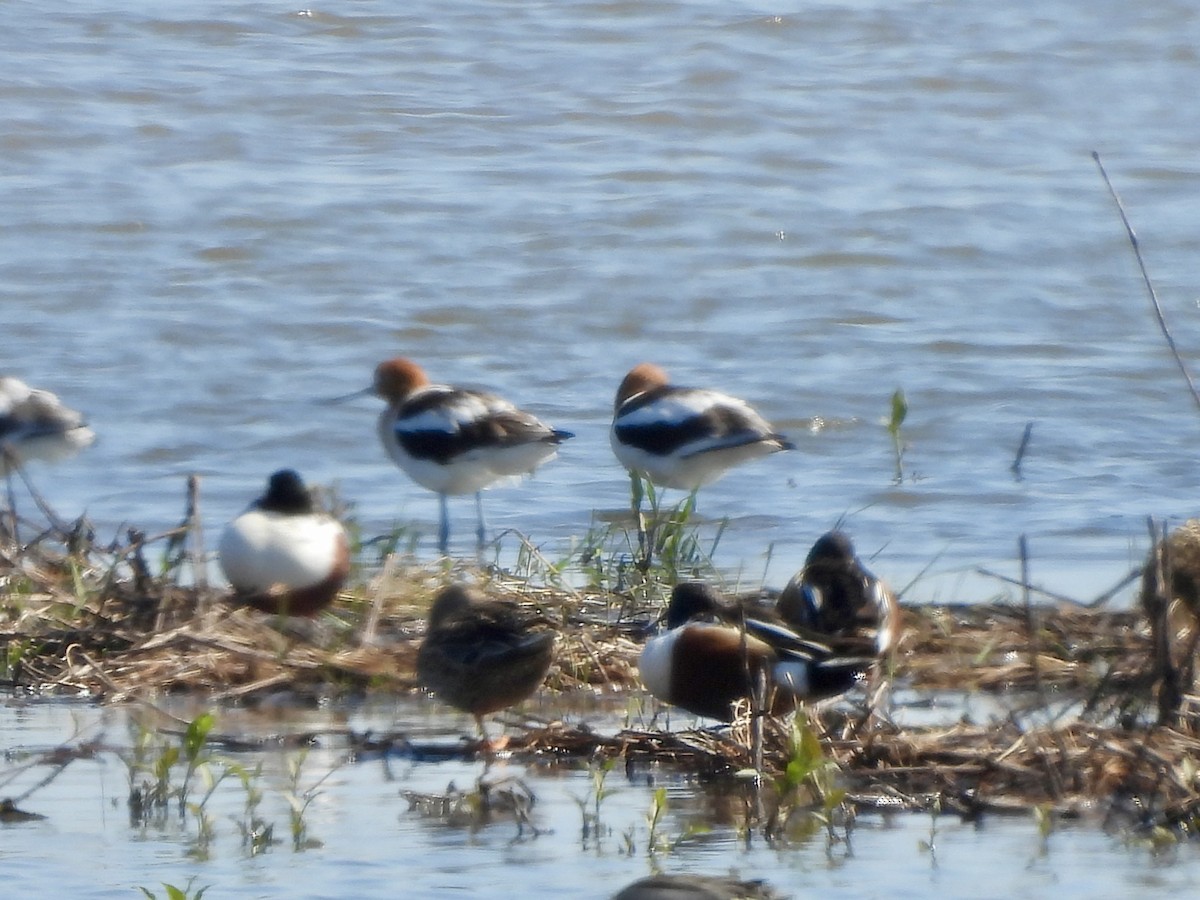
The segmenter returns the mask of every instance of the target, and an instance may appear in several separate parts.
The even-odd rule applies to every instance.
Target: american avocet
[[[6,473],[14,460],[18,465],[34,459],[55,461],[68,457],[91,444],[95,439],[95,433],[86,425],[78,412],[63,405],[56,395],[45,390],[33,389],[16,377],[0,377],[0,474]]]
[[[218,549],[220,564],[235,593],[237,601],[263,611],[288,615],[313,616],[332,601],[345,582],[350,568],[349,545],[344,527],[332,517],[318,510],[299,475],[291,470],[279,470],[270,477],[266,493],[227,526],[222,534]]]
[[[694,490],[721,477],[731,466],[795,446],[775,431],[766,420],[742,400],[715,391],[671,385],[663,368],[642,362],[627,373],[616,392],[610,439],[616,457],[627,470],[644,475],[656,486]]]
[[[804,634],[814,634],[840,652],[886,655],[896,646],[901,628],[901,615],[896,597],[886,585],[867,570],[856,556],[851,539],[843,532],[834,530],[820,537],[810,550],[804,566],[789,582],[780,595],[776,607],[781,619]]]
[[[502,600],[485,598],[464,586],[456,584],[443,589],[431,606],[426,633],[418,652],[416,668],[419,683],[442,701],[474,716],[481,737],[486,738],[482,716],[513,706],[533,694],[542,683],[552,662],[556,633],[546,627],[547,621],[523,612],[517,604]]]
[[[389,404],[377,422],[380,438],[394,461],[417,484],[440,495],[439,550],[446,554],[449,536],[447,496],[475,493],[478,522],[477,533],[479,547],[486,541],[481,491],[498,481],[530,473],[556,455],[559,445],[574,434],[547,426],[534,416],[495,394],[431,383],[422,368],[406,358],[395,358],[377,365],[372,389]]]
[[[644,685],[655,697],[700,716],[727,721],[733,718],[735,702],[752,698],[760,679],[766,688],[765,709],[772,714],[789,713],[799,702],[824,700],[847,691],[860,681],[871,665],[872,658],[841,655],[818,642],[771,623],[747,619],[744,628],[725,623],[728,617],[711,589],[696,583],[681,583],[674,588],[666,613],[666,631],[649,639],[639,659],[639,672]]]

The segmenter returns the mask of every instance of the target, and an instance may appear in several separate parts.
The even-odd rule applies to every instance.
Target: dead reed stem
[[[1115,203],[1132,248],[1144,283],[1148,292],[1157,321],[1169,348],[1195,402],[1200,410],[1200,396],[1168,326],[1142,254],[1139,241],[1135,231],[1131,224],[1121,199],[1110,179],[1098,152],[1093,151],[1092,155],[1109,192]]]

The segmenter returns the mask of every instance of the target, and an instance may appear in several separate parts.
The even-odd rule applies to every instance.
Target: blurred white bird
[[[0,377],[0,475],[7,475],[14,463],[20,466],[31,460],[39,459],[53,462],[70,457],[95,441],[95,434],[85,423],[80,413],[64,405],[53,392],[31,388],[17,377]]]

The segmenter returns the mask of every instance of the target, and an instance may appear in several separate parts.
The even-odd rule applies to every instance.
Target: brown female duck
[[[544,627],[547,621],[523,612],[515,603],[483,597],[463,585],[455,584],[446,588],[437,596],[430,610],[426,634],[417,656],[417,676],[421,685],[446,703],[474,716],[481,735],[486,738],[482,717],[512,706],[527,698],[542,684],[553,658],[555,632]]]
[[[1200,519],[1189,519],[1165,535],[1151,551],[1143,568],[1140,603],[1150,625],[1152,638],[1152,673],[1157,686],[1160,723],[1170,722],[1177,713],[1185,695],[1195,690],[1196,651],[1200,641]]]

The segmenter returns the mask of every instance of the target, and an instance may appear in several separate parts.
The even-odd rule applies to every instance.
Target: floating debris
[[[541,832],[533,825],[531,814],[537,798],[521,778],[507,777],[492,782],[481,776],[472,790],[463,791],[450,784],[444,794],[430,794],[404,790],[401,795],[409,802],[409,811],[453,827],[464,827],[474,831],[497,821],[515,821],[518,826],[518,836],[524,836],[527,831],[535,837]]]

